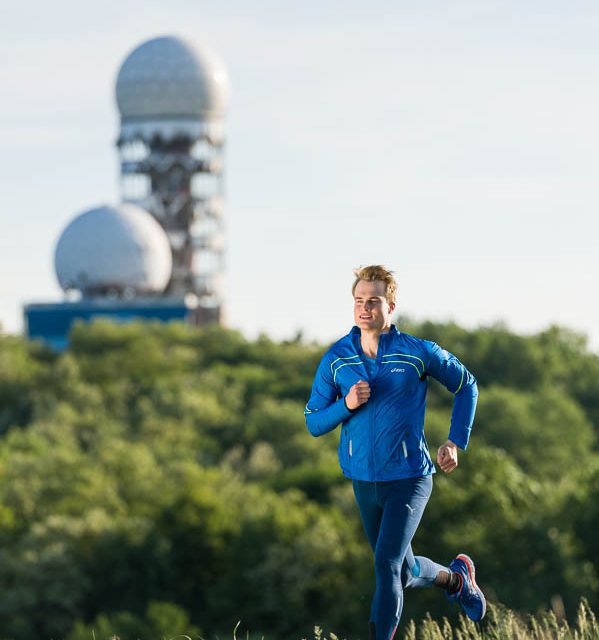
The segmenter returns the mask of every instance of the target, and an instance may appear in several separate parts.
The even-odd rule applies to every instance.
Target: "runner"
[[[445,590],[449,599],[457,601],[472,620],[479,621],[485,616],[486,599],[476,583],[474,562],[462,552],[446,567],[422,556],[414,556],[411,543],[432,490],[432,475],[435,471],[423,430],[428,375],[439,381],[455,396],[448,439],[438,450],[437,463],[446,474],[458,467],[458,448],[466,449],[473,421],[478,393],[475,377],[454,356],[434,343],[398,331],[390,321],[395,308],[397,285],[392,272],[379,264],[356,269],[353,286],[355,327],[326,352],[319,365],[305,412],[308,429],[313,436],[321,436],[342,424],[339,447],[339,460],[343,474],[351,480],[366,535],[373,550],[376,581],[369,622],[370,640],[393,640],[403,607],[403,589],[436,586]]]

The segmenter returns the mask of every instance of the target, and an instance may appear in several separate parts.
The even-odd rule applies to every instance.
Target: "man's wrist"
[[[347,397],[345,397],[343,398],[344,404],[347,410],[353,413],[354,410],[355,412],[355,409],[350,408],[347,403]]]

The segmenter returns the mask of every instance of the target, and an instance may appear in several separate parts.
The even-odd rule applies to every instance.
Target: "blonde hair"
[[[385,295],[386,299],[389,304],[396,302],[397,292],[397,283],[392,272],[382,265],[371,265],[354,269],[355,280],[352,286],[352,295],[354,295],[357,284],[362,280],[370,282],[377,281],[382,281],[386,284]]]

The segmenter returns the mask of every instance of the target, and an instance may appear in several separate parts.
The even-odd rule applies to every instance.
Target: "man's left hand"
[[[458,453],[457,446],[452,441],[448,440],[438,449],[437,462],[441,469],[446,473],[452,472],[458,465]]]

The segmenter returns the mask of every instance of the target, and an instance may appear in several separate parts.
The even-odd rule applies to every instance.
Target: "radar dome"
[[[166,287],[171,276],[172,256],[169,242],[165,232],[156,220],[146,210],[131,204],[121,204],[117,206],[102,206],[81,213],[66,227],[58,241],[55,252],[55,269],[61,287],[66,291],[76,289],[86,296],[113,294],[120,295],[128,293],[145,295],[161,293]]]
[[[229,90],[227,71],[221,61],[211,53],[179,37],[165,36],[146,41],[133,50],[124,61],[118,74],[116,85],[116,99],[123,122],[130,120],[165,118],[178,118],[200,120],[220,119],[225,111]]]

